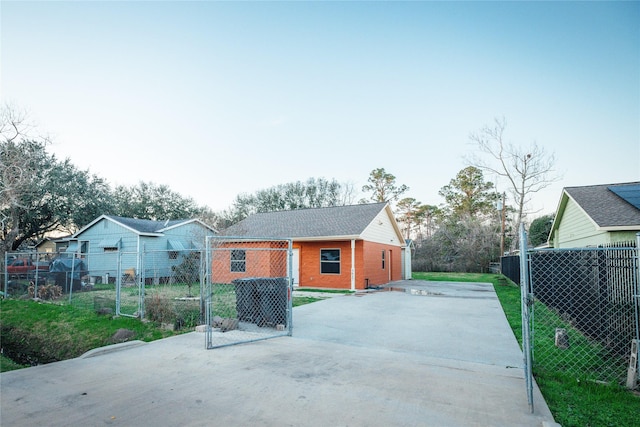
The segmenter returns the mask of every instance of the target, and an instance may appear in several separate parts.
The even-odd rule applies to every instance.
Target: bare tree
[[[355,183],[350,181],[346,181],[341,184],[342,189],[338,205],[345,206],[354,204],[357,198],[358,192]]]
[[[482,170],[496,174],[507,181],[510,193],[516,205],[515,231],[519,229],[527,214],[526,207],[533,194],[547,187],[560,178],[554,174],[555,156],[547,152],[535,142],[528,147],[524,148],[514,145],[506,141],[504,135],[506,127],[506,120],[495,118],[493,126],[485,126],[481,130],[470,135],[470,140],[477,145],[480,151],[490,158],[488,162],[476,157],[470,159],[470,164]],[[512,239],[512,245],[517,244],[517,239]]]

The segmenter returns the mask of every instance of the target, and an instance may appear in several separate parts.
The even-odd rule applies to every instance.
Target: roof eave
[[[640,232],[640,224],[636,224],[638,225],[634,225],[612,226],[607,226],[597,227],[598,230],[607,231],[611,232],[612,231],[636,231]]]
[[[394,231],[396,234],[401,244],[400,246],[405,247],[406,243],[403,235],[396,220],[392,210],[389,204],[388,203],[385,205],[385,209],[391,221]]]
[[[294,241],[303,241],[307,242],[322,241],[343,241],[358,240],[362,240],[362,237],[359,235],[339,235],[337,236],[317,236],[295,237],[290,237]]]
[[[170,226],[165,227],[159,230],[158,231],[158,232],[162,232],[183,226],[187,224],[193,223],[197,223],[210,230],[215,233],[218,233],[218,230],[210,226],[199,219],[197,218],[191,218],[193,219],[188,219],[183,221],[179,223],[174,224]]]
[[[75,233],[70,236],[70,239],[75,239],[79,235],[90,228],[102,219],[108,219],[108,217],[107,216],[103,214],[86,225]]]

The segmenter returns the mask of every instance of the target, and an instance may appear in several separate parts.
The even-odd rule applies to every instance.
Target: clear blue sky
[[[534,141],[555,155],[560,180],[534,197],[531,206],[540,215],[554,212],[563,187],[640,180],[640,2],[162,2],[4,2],[0,3],[1,23],[1,99],[27,109],[41,130],[55,139],[50,151],[116,184],[132,185],[142,180],[163,184],[218,211],[229,207],[236,195],[311,177],[350,182],[360,189],[373,169],[382,167],[411,189],[407,195],[425,204],[442,204],[438,191],[466,166],[464,157],[475,150],[468,136],[500,116],[507,119],[506,139],[517,145],[528,146]]]

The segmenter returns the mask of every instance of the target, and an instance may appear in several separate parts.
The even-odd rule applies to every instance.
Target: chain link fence
[[[577,249],[531,250],[527,252],[530,286],[533,299],[533,366],[538,370],[557,371],[580,378],[607,382],[622,383],[627,379],[632,344],[638,337],[638,257],[635,243],[625,246]]]
[[[84,309],[93,310],[98,314],[136,317],[157,322],[170,329],[191,328],[203,323],[205,318],[203,291],[205,265],[202,251],[191,250],[169,251],[144,251],[138,252],[113,251],[90,253],[8,253],[5,258],[4,285],[4,296],[12,298],[34,298],[67,304]],[[33,264],[38,260],[38,265]]]
[[[207,240],[207,271],[206,300],[207,306],[206,326],[206,345],[208,349],[292,334],[292,286],[291,275],[292,241],[286,240],[228,238],[214,237]]]
[[[52,277],[50,273],[51,264],[54,259],[54,253],[36,252],[17,252],[15,253],[6,253],[3,261],[2,282],[2,292],[4,297],[54,299],[59,298],[68,287],[74,285],[71,279],[63,283],[55,283],[55,277]],[[71,275],[69,271],[65,276]]]

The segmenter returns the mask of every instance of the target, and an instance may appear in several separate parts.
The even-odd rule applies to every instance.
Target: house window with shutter
[[[321,249],[320,254],[320,269],[322,274],[340,274],[340,249]]]

